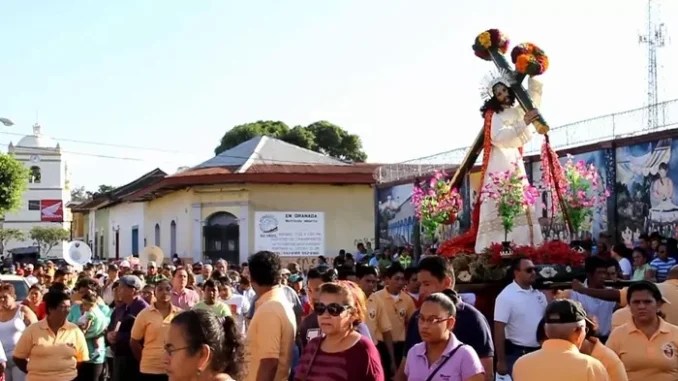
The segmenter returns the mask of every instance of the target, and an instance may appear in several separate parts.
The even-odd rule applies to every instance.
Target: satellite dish
[[[154,245],[145,247],[139,255],[139,259],[141,264],[145,266],[151,261],[155,262],[157,266],[158,265],[162,265],[164,258],[164,253],[162,249],[157,246]]]
[[[90,247],[85,242],[79,241],[72,241],[69,245],[68,249],[64,254],[64,260],[70,265],[79,268],[81,268],[92,260],[92,251]]]

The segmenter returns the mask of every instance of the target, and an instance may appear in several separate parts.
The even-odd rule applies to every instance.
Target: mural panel
[[[413,184],[403,184],[377,190],[378,206],[379,247],[390,246],[401,246],[410,245],[414,243],[415,232],[417,228],[414,207],[410,202],[413,189]]]
[[[619,237],[628,245],[636,244],[641,233],[659,232],[665,237],[677,238],[678,234],[678,208],[676,201],[675,184],[678,180],[678,153],[678,140],[666,139],[657,141],[643,143],[617,148],[616,153],[617,163],[616,167],[617,175],[616,187],[617,199],[617,220]]]
[[[539,191],[541,196],[535,205],[535,210],[539,218],[539,222],[545,239],[550,240],[554,239],[569,240],[569,238],[566,225],[558,219],[554,219],[552,213],[551,196],[552,188],[544,186],[541,182],[542,166],[541,161],[532,162],[532,172],[533,184]],[[599,175],[608,188],[612,193],[612,179],[610,175],[614,176],[614,170],[610,171],[609,165],[614,162],[611,157],[612,153],[610,150],[599,150],[572,155],[572,158],[575,163],[582,160],[588,165],[592,164],[598,169]],[[610,207],[610,199],[607,204],[599,205],[594,212],[592,220],[586,222],[583,228],[584,232],[588,232],[592,237],[597,239],[599,234],[608,230],[608,207]],[[560,161],[563,165],[567,162],[567,157],[561,157]]]

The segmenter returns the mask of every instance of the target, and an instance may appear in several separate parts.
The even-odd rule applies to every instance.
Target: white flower
[[[557,271],[552,267],[548,266],[550,267],[545,267],[541,270],[539,274],[544,278],[549,279],[547,278],[551,278],[557,275]]]
[[[567,273],[570,273],[572,270],[571,266],[567,266],[565,269]]]
[[[463,271],[458,274],[458,279],[463,282],[470,282],[472,278],[472,276],[469,271]]]

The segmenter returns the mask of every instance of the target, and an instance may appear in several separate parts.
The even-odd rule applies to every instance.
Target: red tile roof
[[[126,201],[141,201],[158,197],[175,190],[192,186],[235,183],[284,184],[296,183],[301,184],[361,184],[372,185],[376,183],[373,172],[381,165],[377,164],[364,164],[333,165],[318,164],[298,165],[272,164],[255,164],[249,167],[245,173],[233,173],[233,168],[217,167],[190,169],[167,177],[159,182],[128,196]]]

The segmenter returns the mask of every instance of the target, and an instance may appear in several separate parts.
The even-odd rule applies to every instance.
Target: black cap
[[[546,324],[558,324],[575,323],[587,320],[587,315],[581,304],[578,302],[567,299],[559,299],[553,301],[546,307],[544,319]]]

